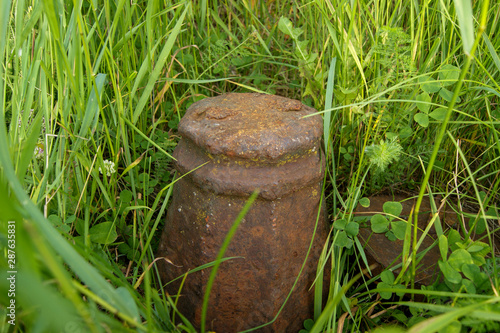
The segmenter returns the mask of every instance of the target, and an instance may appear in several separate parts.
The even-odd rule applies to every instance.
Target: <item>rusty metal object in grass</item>
[[[401,253],[403,252],[404,240],[389,240],[384,233],[373,233],[371,229],[367,226],[359,229],[359,239],[364,248],[369,264],[377,264],[377,267],[372,271],[373,275],[379,274],[385,269],[401,263]],[[438,276],[439,270],[437,263],[441,257],[438,246],[433,245],[437,237],[433,226],[427,235],[422,241],[419,252],[429,249],[419,261],[418,268],[416,272],[415,282],[418,287],[422,285],[430,285],[435,281]],[[383,204],[390,201],[396,201],[401,203],[402,207],[401,218],[408,220],[413,210],[415,203],[415,199],[408,199],[405,195],[399,194],[393,195],[382,195],[370,197],[370,206],[365,208],[360,206],[355,211],[357,216],[366,216],[370,218],[377,212],[383,212]],[[418,235],[419,240],[422,236],[422,231],[425,230],[432,217],[430,200],[423,201],[418,219],[419,226]],[[402,268],[396,268],[393,273],[399,274]],[[446,215],[440,214],[442,219]],[[449,222],[450,218],[445,218]]]
[[[300,330],[305,319],[312,317],[314,288],[310,288],[315,278],[317,262],[327,235],[323,210],[320,205],[324,167],[324,157],[321,150],[322,120],[320,116],[303,117],[316,111],[295,100],[263,94],[238,94],[233,93],[198,101],[190,107],[179,125],[179,132],[182,138],[174,153],[177,169],[183,177],[175,186],[157,256],[167,257],[174,265],[162,263],[159,267],[162,279],[166,283],[197,267],[214,261],[227,233],[250,195],[259,188],[259,195],[242,221],[227,250],[225,257],[235,257],[221,263],[208,301],[207,329],[219,332],[237,332],[265,324],[273,320],[278,313],[293,286],[305,259],[314,231],[317,226],[312,249],[290,298],[274,322],[258,330],[260,332],[291,332]],[[189,274],[180,292],[178,308],[197,328],[200,324],[203,298],[210,271],[206,269]],[[171,296],[177,295],[182,278],[166,285]]]

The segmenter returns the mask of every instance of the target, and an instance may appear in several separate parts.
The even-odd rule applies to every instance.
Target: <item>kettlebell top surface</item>
[[[183,138],[191,139],[196,145],[212,155],[222,155],[231,158],[236,158],[273,161],[281,159],[285,155],[305,153],[309,151],[319,150],[320,141],[323,129],[322,117],[318,115],[305,117],[317,111],[307,106],[298,101],[279,96],[253,93],[229,93],[215,97],[206,98],[191,105],[179,125],[179,132]]]

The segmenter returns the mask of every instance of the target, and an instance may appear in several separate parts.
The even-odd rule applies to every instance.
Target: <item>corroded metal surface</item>
[[[287,296],[300,270],[314,232],[319,206],[324,166],[320,145],[322,130],[322,120],[320,116],[302,117],[315,111],[297,101],[275,96],[256,94],[228,94],[206,99],[192,105],[178,127],[183,138],[174,153],[180,173],[184,174],[207,162],[204,166],[188,174],[176,184],[158,254],[169,259],[175,265],[161,264],[159,269],[165,283],[190,270],[214,260],[227,233],[251,193],[258,188],[262,191],[239,228],[225,256],[236,257],[221,264],[210,298],[207,322],[207,328],[219,332],[235,332],[255,327],[270,321],[275,317]],[[276,321],[258,332],[294,332],[300,329],[304,320],[312,317],[313,291],[308,290],[314,281],[317,260],[327,235],[324,216],[321,210],[313,249],[293,293]],[[181,291],[178,309],[197,326],[200,322],[202,300],[210,269],[189,274]],[[166,287],[171,295],[176,295],[180,284],[179,279]]]
[[[380,265],[373,272],[374,275],[378,274],[384,269],[401,263],[401,254],[403,251],[403,240],[398,240],[392,241],[387,238],[384,233],[372,233],[371,228],[360,228],[359,236],[362,244],[365,248],[369,263],[370,264],[376,263]],[[434,246],[426,253],[417,266],[416,279],[417,285],[429,285],[433,283],[437,277],[439,270],[437,263],[441,256],[438,246]],[[415,199],[408,200],[405,196],[399,195],[392,196],[384,195],[374,197],[370,197],[370,207],[366,208],[359,206],[356,211],[356,215],[361,216],[371,216],[376,212],[382,212],[384,203],[388,201],[396,201],[401,202],[403,209],[401,214],[401,218],[408,219],[415,204]],[[422,237],[422,232],[426,227],[432,216],[430,203],[428,200],[424,200],[421,207],[418,222],[419,227],[418,234],[418,239]],[[432,227],[420,246],[421,251],[432,246],[436,239],[436,235],[434,227]],[[399,274],[400,268],[394,270],[394,273]]]
[[[251,159],[261,160],[270,163],[277,162],[281,159],[292,154],[300,154],[311,149],[319,149],[319,140],[322,134],[322,120],[320,116],[302,118],[306,115],[315,112],[315,110],[302,104],[301,102],[278,96],[259,94],[239,94],[231,93],[225,95],[201,100],[190,107],[179,126],[179,132],[183,138],[192,140],[196,146],[204,148],[207,153],[221,157]]]
[[[401,263],[401,255],[404,243],[402,240],[391,241],[382,233],[373,233],[368,223],[367,228],[360,228],[358,236],[365,250],[369,264],[378,264],[378,267],[372,272],[375,276],[388,267],[392,267]],[[418,261],[415,280],[417,287],[424,285],[430,285],[438,279],[442,279],[439,268],[438,261],[442,258],[439,248],[436,244],[438,237],[434,225],[429,230],[427,236],[423,239],[418,252],[424,254],[424,250],[428,249],[422,257]],[[406,220],[408,220],[412,214],[416,202],[416,198],[409,199],[406,195],[396,194],[392,196],[388,195],[381,195],[370,197],[370,206],[366,208],[361,206],[356,209],[356,215],[370,217],[379,212],[383,212],[383,203],[390,201],[397,201],[401,203],[403,208],[400,217]],[[454,210],[449,202],[441,202],[436,195],[434,205],[438,208],[440,221],[445,233],[449,227],[456,229],[461,227],[459,225],[461,219]],[[419,242],[422,237],[422,231],[425,230],[433,217],[431,206],[431,202],[429,198],[424,198],[421,205],[418,220],[417,238]],[[484,238],[485,234],[471,235],[471,239],[475,241]],[[472,217],[475,213],[468,211],[463,211]],[[393,271],[398,275],[402,269],[398,268]],[[464,224],[469,226],[469,220],[467,217]],[[496,245],[499,249],[500,241],[496,239]]]

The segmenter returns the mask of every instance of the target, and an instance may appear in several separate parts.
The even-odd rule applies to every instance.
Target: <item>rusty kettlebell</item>
[[[258,332],[296,332],[301,329],[304,320],[312,317],[314,291],[310,288],[315,278],[317,262],[327,235],[324,213],[320,205],[324,167],[324,158],[321,147],[322,119],[319,115],[304,117],[317,111],[297,101],[278,96],[249,93],[231,93],[204,99],[191,105],[179,125],[179,133],[182,137],[174,152],[176,168],[183,177],[175,184],[157,256],[167,257],[174,265],[162,261],[159,265],[162,280],[166,283],[190,270],[214,260],[228,231],[251,193],[260,188],[260,194],[240,225],[226,253],[226,257],[236,257],[221,263],[210,297],[206,324],[208,329],[224,333],[245,330],[267,323],[275,317],[293,286],[307,253],[316,224],[317,228],[312,250],[296,286],[284,308],[273,323],[262,328]],[[202,302],[210,270],[206,269],[188,275],[182,288],[177,308],[199,328]],[[171,296],[177,295],[182,278],[166,286]]]

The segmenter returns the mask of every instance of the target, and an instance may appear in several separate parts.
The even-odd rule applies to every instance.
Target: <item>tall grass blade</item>
[[[89,132],[94,133],[96,129],[98,118],[99,120],[100,101],[102,94],[104,85],[106,78],[105,74],[100,73],[96,76],[95,81],[95,87],[92,89],[89,97],[87,103],[83,119],[80,124],[79,120],[75,125],[75,129],[79,130],[78,138],[74,143],[72,149],[74,151],[78,151],[80,146],[83,142],[83,138],[89,137]]]
[[[60,41],[61,37],[61,33],[59,27],[59,18],[58,20],[59,15],[57,13],[61,12],[60,11],[57,7],[58,7],[58,1],[52,0],[47,0],[43,1],[43,7],[48,20],[49,25],[52,33],[51,36],[58,42]]]
[[[452,307],[448,308],[450,311],[426,320],[412,327],[407,333],[417,333],[421,332],[430,333],[439,331],[447,326],[452,322],[463,316],[473,313],[477,309],[485,305],[490,304],[498,303],[500,299],[499,297],[493,297],[483,302],[472,304],[472,305],[456,309]]]
[[[495,65],[500,72],[500,58],[498,54],[487,35],[485,34],[483,34],[483,38],[492,58]]]
[[[155,84],[158,79],[169,56],[176,40],[180,32],[181,28],[184,23],[184,19],[190,8],[190,3],[186,3],[186,7],[181,15],[178,19],[174,27],[170,33],[161,52],[153,70],[149,78],[142,94],[137,104],[133,109],[132,123],[136,124],[146,104],[150,97],[150,95],[154,88]]]
[[[325,99],[325,110],[331,110],[332,106],[334,95],[333,97],[333,92],[335,80],[335,70],[337,58],[335,56],[331,61],[328,74],[328,78]],[[323,114],[324,134],[325,154],[330,154],[328,149],[330,144],[331,138],[330,134],[331,128],[331,112],[327,112]]]
[[[468,55],[470,54],[474,41],[473,12],[471,2],[470,0],[454,0],[454,2],[458,20],[465,54]]]
[[[124,118],[121,118],[133,129],[142,137],[147,141],[161,152],[163,153],[170,158],[174,160],[176,160],[172,155],[168,153],[156,143],[147,136],[130,121],[128,119]]]
[[[9,21],[10,10],[11,0],[4,0],[0,2],[0,59],[4,59],[4,55],[7,38],[7,29]],[[4,93],[5,92],[4,87],[5,82],[3,74],[3,64],[0,64],[0,126],[5,126],[4,117],[5,112],[4,111],[5,104]]]
[[[38,327],[43,327],[45,332],[64,332],[66,327],[79,327],[83,329],[84,323],[80,318],[73,304],[64,297],[61,294],[53,285],[45,283],[37,275],[27,270],[19,270],[16,278],[16,304],[29,304],[30,306],[17,309],[16,326],[22,326],[21,321],[27,320],[25,312],[34,312],[32,317]],[[8,284],[9,282],[7,272],[2,272],[0,275],[0,290],[7,295],[9,288]],[[0,325],[0,329],[3,333],[10,331],[1,329],[2,325]],[[4,328],[10,325],[3,322]],[[88,331],[88,326],[84,328]]]
[[[323,332],[323,328],[327,323],[332,313],[341,301],[343,297],[347,291],[361,276],[361,274],[357,274],[355,277],[345,284],[343,286],[327,304],[324,309],[322,314],[320,316],[316,321],[314,325],[308,333],[318,333]]]

